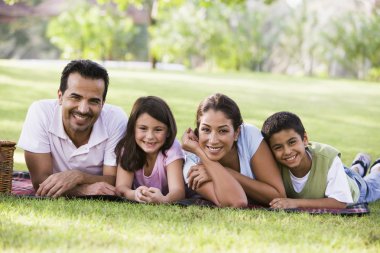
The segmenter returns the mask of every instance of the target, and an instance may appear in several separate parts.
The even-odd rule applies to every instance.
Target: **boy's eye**
[[[275,151],[278,151],[282,148],[279,146],[274,146],[272,149]]]

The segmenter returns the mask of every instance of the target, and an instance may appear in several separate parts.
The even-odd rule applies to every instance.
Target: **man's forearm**
[[[81,178],[79,182],[79,185],[86,184],[91,184],[99,182],[105,182],[111,185],[115,185],[116,180],[116,176],[110,175],[101,175],[103,176],[97,175],[93,175],[85,173],[82,172]]]

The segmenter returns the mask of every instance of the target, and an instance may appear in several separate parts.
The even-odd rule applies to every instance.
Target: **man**
[[[125,130],[127,122],[127,117],[121,108],[106,104],[105,102],[109,81],[108,73],[102,66],[89,60],[73,60],[62,71],[60,86],[58,92],[58,99],[35,101],[29,108],[19,141],[18,146],[24,150],[26,164],[31,175],[31,179],[37,196],[47,196],[58,197],[64,195],[74,196],[89,195],[113,195],[117,165],[114,150],[117,143],[121,138]]]

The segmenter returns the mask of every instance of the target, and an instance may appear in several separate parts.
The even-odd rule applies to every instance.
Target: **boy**
[[[356,171],[362,172],[363,177],[370,164],[370,159],[368,155],[360,154],[355,158],[351,169],[345,168],[340,158],[340,153],[334,148],[328,145],[314,142],[309,143],[308,138],[302,123],[298,116],[289,112],[278,112],[268,118],[264,123],[262,128],[262,132],[280,168],[286,191],[288,198],[279,198],[273,199],[270,203],[271,208],[344,208],[348,205],[357,203],[370,202],[380,199],[380,158],[373,164],[368,175],[363,178]]]

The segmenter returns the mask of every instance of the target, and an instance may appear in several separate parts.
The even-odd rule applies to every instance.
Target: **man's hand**
[[[78,187],[78,191],[82,194],[80,195],[114,195],[116,194],[116,190],[115,187],[105,182],[99,182],[92,184],[88,184],[82,185]]]
[[[35,196],[40,196],[57,197],[62,196],[65,192],[70,190],[77,186],[81,182],[82,178],[82,172],[75,170],[69,170],[71,171],[66,171],[53,174],[48,177],[45,181],[40,184]]]
[[[298,208],[297,200],[296,199],[284,198],[274,198],[269,204],[271,208],[280,209],[297,208]]]
[[[212,180],[210,176],[208,174],[203,164],[199,164],[191,167],[187,175],[189,183],[188,184],[189,188],[193,189],[191,190],[195,190],[198,188],[204,183],[208,182]]]

